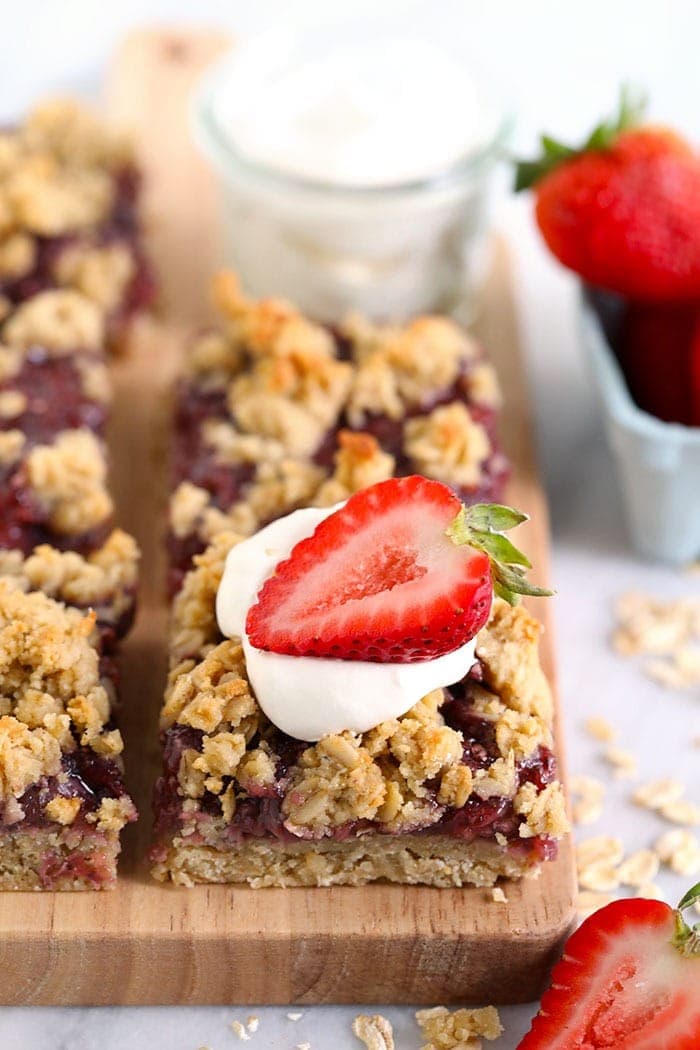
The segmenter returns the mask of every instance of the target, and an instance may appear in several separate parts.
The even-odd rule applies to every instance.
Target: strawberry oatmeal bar
[[[422,316],[403,327],[375,325],[353,316],[334,330],[309,321],[287,302],[276,300],[251,301],[243,295],[233,274],[223,272],[214,283],[214,298],[225,320],[219,330],[205,333],[193,343],[178,394],[170,517],[172,588],[176,590],[191,562],[223,528],[245,535],[301,506],[327,506],[376,481],[415,472],[446,482],[468,503],[500,497],[509,468],[495,436],[500,395],[496,375],[479,345],[450,319]]]
[[[84,614],[38,592],[25,594],[12,579],[0,580],[0,890],[70,890],[108,888],[115,882],[120,830],[137,815],[122,781],[122,738],[111,720],[114,698],[114,672],[109,658],[101,657],[94,613]]]
[[[142,248],[138,214],[139,174],[127,139],[103,123],[86,108],[71,100],[52,100],[38,107],[19,125],[0,134],[0,313],[6,313],[15,305],[51,288],[74,289],[91,299],[104,314],[110,345],[118,347],[132,318],[151,305],[155,297],[155,286]]]
[[[154,877],[185,885],[201,882],[247,882],[254,886],[361,884],[376,880],[444,886],[491,885],[500,877],[520,877],[556,855],[557,841],[568,829],[552,746],[552,700],[538,656],[539,624],[518,602],[518,593],[543,594],[523,578],[527,561],[501,532],[525,518],[508,508],[476,506],[468,510],[446,485],[417,475],[377,483],[332,508],[300,510],[277,521],[249,539],[223,529],[195,562],[174,602],[170,644],[170,674],[161,718],[164,764],[155,792],[156,844],[152,851]]]
[[[106,352],[124,333],[127,321],[150,301],[152,289],[140,246],[136,213],[137,173],[124,142],[73,103],[54,103],[34,112],[21,127],[0,135],[0,607],[0,889],[96,889],[114,885],[121,827],[137,816],[122,779],[122,740],[114,722],[118,679],[115,656],[134,616],[139,551],[133,538],[115,526],[104,437],[112,392]]]

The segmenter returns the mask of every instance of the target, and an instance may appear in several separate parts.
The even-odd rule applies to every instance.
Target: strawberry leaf
[[[620,98],[617,113],[612,117],[599,123],[588,136],[582,146],[571,147],[547,135],[542,135],[540,139],[541,155],[533,160],[522,160],[517,162],[514,187],[517,192],[524,189],[530,188],[563,163],[588,152],[606,150],[612,146],[620,133],[638,125],[644,117],[647,104],[646,98],[642,93],[631,90],[629,85],[623,85],[620,90]]]
[[[478,504],[472,507],[463,507],[445,532],[456,545],[468,545],[489,555],[494,590],[495,594],[512,605],[518,604],[521,595],[543,597],[553,595],[552,591],[533,584],[525,578],[525,570],[531,568],[530,560],[502,533],[528,520],[527,515],[515,509],[502,505]]]
[[[700,956],[700,923],[691,927],[686,922],[683,915],[684,911],[700,901],[700,882],[688,891],[680,901],[675,914],[676,926],[673,943],[683,956],[694,957]]]

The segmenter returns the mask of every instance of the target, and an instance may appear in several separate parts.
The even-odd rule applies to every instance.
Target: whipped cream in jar
[[[480,94],[463,60],[441,45],[398,32],[368,37],[361,26],[339,35],[337,28],[321,27],[298,38],[271,32],[240,45],[205,77],[195,103],[196,137],[220,174],[225,206],[227,260],[238,272],[247,291],[256,296],[282,295],[319,320],[334,321],[352,309],[383,319],[454,307],[474,290],[482,267],[494,169],[507,137],[509,121]]]

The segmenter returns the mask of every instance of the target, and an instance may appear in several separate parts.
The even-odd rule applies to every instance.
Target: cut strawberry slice
[[[635,899],[617,901],[596,912],[583,923],[566,944],[563,957],[552,972],[551,982],[530,1031],[518,1045],[518,1050],[668,1050],[697,1050],[700,1046],[700,925],[692,929],[684,922],[682,912],[700,898],[700,883],[683,898],[677,911],[657,900]]]
[[[347,503],[320,523],[312,536],[299,542],[264,585],[247,617],[246,632],[254,647],[279,653],[382,662],[410,662],[432,658],[457,649],[473,637],[488,619],[493,590],[514,602],[518,593],[546,594],[523,579],[529,562],[501,533],[526,519],[524,515],[505,507],[480,505],[466,510],[447,485],[418,476],[383,481],[352,496]]]

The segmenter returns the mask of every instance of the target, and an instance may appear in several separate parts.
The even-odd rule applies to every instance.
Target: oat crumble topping
[[[352,1031],[359,1041],[363,1042],[368,1050],[395,1050],[395,1045],[392,1026],[388,1019],[380,1015],[357,1015],[352,1024]]]
[[[119,754],[122,749],[121,736],[115,731],[106,731],[105,727],[110,715],[110,699],[100,679],[98,653],[89,640],[94,622],[94,614],[85,616],[39,593],[25,594],[0,578],[0,781],[0,795],[19,797],[28,786],[44,776],[56,775],[60,767],[61,752],[75,748],[74,731],[82,745],[111,754]]]
[[[104,343],[104,315],[97,305],[79,291],[68,289],[50,289],[38,293],[18,306],[4,325],[2,331],[2,339],[12,347],[23,349],[36,345],[50,352],[60,354],[71,353],[80,349],[100,350]]]
[[[435,408],[429,415],[409,420],[405,426],[405,451],[415,463],[420,474],[465,488],[477,487],[480,481],[484,462],[491,453],[491,445],[487,432],[481,424],[474,422],[468,409],[461,401]]]
[[[35,446],[26,456],[26,467],[30,485],[47,510],[52,528],[58,533],[65,535],[83,533],[100,524],[110,517],[114,505],[106,487],[106,462],[102,447],[93,433],[85,428],[60,432],[52,444]]]

